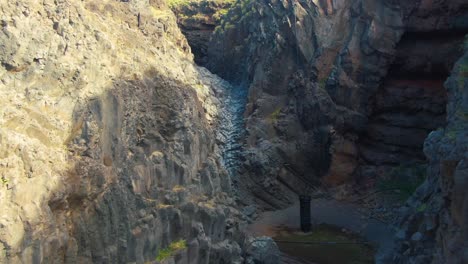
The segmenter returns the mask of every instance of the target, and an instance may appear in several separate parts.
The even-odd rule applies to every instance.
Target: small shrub
[[[319,83],[319,88],[324,89],[326,88],[327,80],[325,77],[324,79],[320,80]]]
[[[213,16],[214,21],[217,21],[218,23],[222,20],[222,16],[223,17],[228,13],[228,9],[221,9],[217,11]]]
[[[235,27],[234,25],[229,23],[230,22],[226,22],[224,25],[224,31],[228,31],[234,29]]]
[[[417,208],[417,212],[425,212],[427,209],[427,205],[428,204],[424,203],[422,204]]]
[[[276,109],[274,109],[276,110],[272,112],[270,116],[270,120],[273,121],[273,122],[278,120],[279,115],[281,111],[281,107],[280,107]]]
[[[184,240],[179,240],[174,242],[173,242],[166,248],[160,250],[156,258],[156,261],[162,261],[172,256],[178,251],[186,248],[187,246],[186,241]]]
[[[451,141],[455,141],[457,137],[459,131],[458,131],[455,129],[449,129],[451,130],[447,130],[445,133],[445,134],[449,140],[450,139]]]
[[[189,0],[167,0],[167,2],[168,6],[172,9],[173,8],[181,8],[189,5],[191,1]]]
[[[377,188],[382,191],[393,190],[399,190],[399,196],[398,198],[402,201],[406,201],[416,190],[424,181],[426,172],[426,165],[422,164],[415,164],[408,166],[400,166],[396,167],[390,171],[388,179],[382,180],[377,184]]]
[[[223,32],[223,28],[220,26],[216,26],[214,32],[216,34],[221,34]]]

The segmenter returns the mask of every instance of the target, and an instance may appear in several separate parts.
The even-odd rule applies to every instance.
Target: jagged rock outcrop
[[[398,5],[385,1],[308,1],[304,2],[294,1],[240,1],[244,4],[235,6],[222,25],[222,29],[214,35],[210,66],[212,70],[230,79],[249,84],[249,103],[246,110],[248,136],[246,143],[247,153],[246,170],[253,182],[249,188],[256,188],[254,192],[263,203],[275,206],[283,205],[308,185],[316,186],[322,177],[329,184],[341,183],[354,173],[358,164],[358,147],[356,143],[360,133],[364,131],[370,106],[369,99],[378,90],[380,82],[385,75],[395,53],[395,48],[403,32],[403,19]],[[231,61],[227,66],[223,61]]]
[[[397,245],[393,255],[389,256],[388,261],[392,263],[468,263],[468,257],[465,250],[468,246],[468,196],[466,192],[468,185],[468,69],[468,39],[465,43],[466,54],[456,63],[451,75],[445,83],[448,94],[447,117],[447,125],[443,128],[430,133],[424,144],[424,152],[429,161],[428,175],[426,180],[418,189],[415,194],[402,209],[402,216],[399,223],[400,229],[397,235]]]
[[[459,47],[468,28],[462,22],[468,9],[464,1],[327,1],[240,1],[232,10],[213,37],[209,68],[227,78],[247,85],[249,90],[249,103],[246,110],[248,135],[246,146],[245,174],[259,201],[268,206],[281,206],[304,190],[303,186],[324,184],[333,186],[351,181],[366,182],[385,176],[397,166],[418,166],[426,162],[421,147],[429,131],[444,126],[446,93],[442,85],[455,61],[461,54]],[[430,26],[421,28],[421,21]]]
[[[396,48],[396,55],[380,88],[371,100],[372,105],[367,128],[359,143],[365,166],[359,173],[364,174],[373,166],[373,173],[384,168],[390,169],[397,164],[413,167],[426,162],[422,150],[423,141],[429,132],[445,125],[447,97],[443,84],[449,75],[454,63],[462,54],[463,39],[467,31],[466,27],[459,23],[467,12],[467,5],[461,1],[412,1],[412,3],[401,1],[405,27],[405,31]]]
[[[160,250],[181,238],[187,245],[169,263],[230,263],[278,261],[279,251],[271,239],[245,239],[241,231],[244,217],[255,217],[254,199],[263,208],[277,208],[287,205],[301,193],[323,184],[334,185],[376,177],[378,169],[386,170],[406,162],[429,162],[428,178],[403,210],[396,248],[388,260],[397,263],[466,263],[467,215],[467,100],[468,54],[458,61],[444,89],[443,84],[457,58],[462,55],[462,39],[468,31],[466,1],[326,0],[237,1],[224,20],[212,20],[219,7],[216,3],[190,5],[183,11],[191,14],[208,13],[207,17],[179,20],[192,48],[178,28],[176,18],[163,0],[98,1],[92,0],[77,1],[55,0],[34,1],[17,0],[0,3],[0,139],[0,263],[141,263],[153,261]],[[195,51],[197,62],[204,63],[209,49],[209,68],[236,83],[243,94],[248,89],[249,97],[245,113],[247,136],[242,146],[236,142],[224,144],[237,151],[223,161],[233,165],[236,176],[234,186],[221,161],[222,140],[228,136],[218,133],[220,104],[216,96],[222,96],[223,80],[194,64],[191,50]],[[235,207],[235,199],[247,205],[241,213]],[[221,23],[210,44],[211,33],[217,22]],[[243,187],[237,195],[233,195],[232,186]],[[243,121],[236,117],[233,126],[242,126]],[[235,97],[228,99],[242,105],[243,101]],[[426,134],[442,125],[425,140]],[[239,130],[235,138],[245,135]]]
[[[234,1],[232,0],[195,0],[197,1],[178,2],[174,2],[171,7],[177,17],[177,21],[183,34],[185,35],[191,47],[194,57],[195,62],[199,65],[205,65],[208,59],[207,55],[209,47],[209,43],[212,34],[215,29],[220,23],[223,16],[231,6]]]
[[[445,82],[455,62],[463,53],[463,40],[468,31],[466,21],[468,6],[465,1],[241,1],[234,7],[213,37],[209,68],[227,78],[247,85],[249,90],[249,103],[246,111],[248,136],[245,142],[246,161],[244,165],[245,187],[251,190],[258,203],[266,207],[282,207],[310,186],[322,184],[335,185],[351,181],[364,182],[368,179],[379,177],[398,166],[418,166],[428,162],[428,179],[411,199],[401,224],[403,228],[399,235],[401,240],[390,263],[465,263],[467,258],[462,248],[466,248],[466,196],[460,190],[466,189],[466,111],[465,57],[458,62],[449,80]],[[438,128],[428,138],[424,141],[429,132]]]
[[[275,264],[280,263],[280,253],[278,247],[271,237],[258,237],[254,239],[251,239],[248,243],[246,250],[246,264],[263,263]]]
[[[242,241],[238,229],[240,213],[233,207],[233,199],[228,196],[231,181],[220,164],[219,149],[215,141],[219,104],[214,95],[219,78],[194,65],[190,48],[177,26],[175,17],[162,1],[27,1],[17,0],[0,3],[1,24],[0,37],[0,173],[2,180],[0,191],[0,263],[141,263],[154,260],[159,251],[178,239],[186,239],[187,246],[179,263],[238,263],[242,261],[240,245],[235,241]]]

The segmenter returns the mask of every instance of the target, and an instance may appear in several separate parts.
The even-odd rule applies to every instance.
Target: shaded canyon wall
[[[397,247],[388,261],[395,263],[465,263],[466,257],[463,248],[466,247],[466,196],[461,190],[466,189],[466,108],[465,36],[468,32],[467,18],[468,4],[464,1],[240,1],[234,6],[213,36],[208,68],[231,81],[249,84],[249,100],[245,114],[248,135],[245,141],[244,187],[251,191],[254,201],[265,208],[283,207],[297,199],[297,194],[309,191],[316,186],[334,186],[350,182],[360,187],[374,184],[376,180],[402,166],[417,167],[425,176],[426,180],[403,208]],[[402,177],[412,177],[414,170]]]

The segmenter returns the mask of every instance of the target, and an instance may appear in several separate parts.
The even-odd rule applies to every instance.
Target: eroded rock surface
[[[211,70],[232,81],[249,84],[249,100],[246,110],[247,137],[245,141],[244,184],[258,204],[265,208],[279,208],[298,198],[296,194],[307,192],[316,186],[334,186],[351,182],[372,187],[376,179],[401,166],[428,167],[428,180],[411,199],[406,218],[399,223],[410,233],[400,233],[401,242],[393,261],[397,263],[466,263],[463,248],[467,240],[462,222],[467,211],[463,204],[466,196],[455,191],[465,188],[463,166],[466,142],[464,111],[464,59],[458,62],[452,72],[453,65],[463,54],[463,42],[468,31],[466,21],[468,6],[466,1],[288,1],[242,1],[234,6],[213,37],[208,66]]]
[[[180,12],[178,22],[188,39],[180,31],[175,16],[162,0],[98,1],[31,1],[15,0],[0,4],[0,173],[2,180],[0,195],[0,263],[141,263],[153,261],[160,250],[180,239],[186,240],[187,246],[166,263],[276,263],[280,255],[273,241],[267,238],[246,239],[241,232],[243,221],[255,218],[257,209],[284,207],[303,193],[319,186],[334,186],[346,183],[365,183],[402,164],[428,163],[428,178],[402,210],[396,248],[387,258],[393,263],[463,263],[468,261],[463,250],[467,247],[467,178],[467,54],[454,65],[466,46],[468,6],[465,0],[417,1],[358,0],[313,1],[237,1],[222,22],[215,14],[227,7],[212,1],[198,1]],[[229,97],[222,89],[248,86],[247,104],[244,109],[244,97]],[[233,86],[194,64],[192,50],[196,60],[233,82]],[[225,102],[235,104],[233,110],[220,105],[223,96],[228,96]],[[222,129],[218,122],[232,121]],[[236,209],[236,202],[246,206],[240,211]],[[245,111],[245,132],[241,113]],[[211,35],[217,22],[221,26]]]
[[[369,99],[378,90],[380,82],[385,75],[395,53],[395,47],[403,32],[403,18],[398,5],[383,1],[344,1],[324,2],[274,1],[270,3],[253,1],[234,7],[219,32],[213,37],[211,69],[232,80],[250,83],[249,100],[246,111],[248,136],[246,140],[247,154],[246,169],[250,183],[249,188],[254,188],[254,193],[264,205],[276,207],[285,205],[299,193],[306,191],[308,186],[317,186],[321,178],[331,184],[342,183],[352,175],[358,166],[359,152],[356,142],[366,125],[370,108]],[[232,62],[226,66],[223,61]]]
[[[171,7],[177,17],[177,21],[183,34],[185,35],[192,49],[195,62],[200,65],[205,65],[208,61],[207,55],[210,48],[209,43],[211,36],[215,29],[220,23],[223,16],[235,1],[233,0],[191,0],[189,1],[174,2]]]
[[[159,251],[181,238],[187,241],[186,257],[176,263],[238,263],[242,261],[238,228],[240,214],[233,206],[233,199],[229,197],[230,180],[221,165],[219,150],[215,138],[218,121],[219,100],[213,96],[221,79],[194,65],[187,41],[178,28],[175,17],[162,1],[42,1],[17,1],[1,2],[0,66],[0,174],[8,185],[2,184],[0,191],[0,263],[141,263],[154,260]]]
[[[424,151],[429,161],[428,175],[426,180],[402,209],[402,216],[399,225],[401,227],[397,236],[397,247],[388,259],[393,263],[466,263],[468,259],[466,252],[468,237],[467,223],[468,219],[468,197],[466,193],[468,186],[467,158],[468,154],[468,114],[468,67],[468,52],[456,63],[451,75],[445,83],[448,94],[447,117],[447,127],[432,131],[424,143]]]
[[[426,162],[422,149],[423,141],[430,131],[444,126],[446,94],[443,84],[456,60],[462,53],[461,47],[468,28],[461,22],[468,10],[464,1],[416,1],[409,3],[401,1],[289,1],[247,1],[234,6],[213,37],[209,68],[231,80],[250,85],[247,109],[246,170],[248,185],[261,203],[268,207],[283,206],[309,186],[325,185],[332,186],[355,181],[362,183],[375,181],[375,177],[386,177],[378,171],[392,171],[397,165],[417,166]],[[423,29],[419,23],[428,25]]]

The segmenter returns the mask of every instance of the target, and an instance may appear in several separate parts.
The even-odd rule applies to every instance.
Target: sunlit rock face
[[[239,263],[241,259],[236,220],[239,214],[232,206],[233,201],[228,195],[231,181],[220,164],[219,151],[215,141],[219,102],[214,96],[219,78],[194,65],[187,41],[178,29],[174,15],[165,5],[165,1],[17,1],[1,2],[0,59],[0,172],[2,179],[0,194],[0,263],[141,263],[154,260],[159,251],[178,239],[186,239],[187,247],[181,254],[192,263]]]

